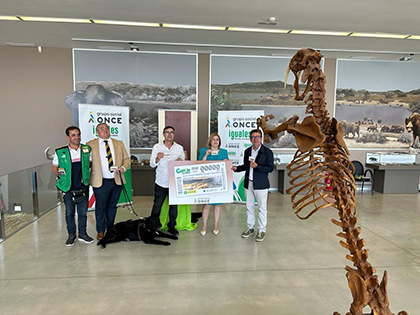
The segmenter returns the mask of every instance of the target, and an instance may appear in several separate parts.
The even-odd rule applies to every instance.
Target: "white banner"
[[[117,106],[88,104],[79,104],[79,127],[81,131],[81,142],[85,144],[89,141],[97,137],[96,130],[96,126],[101,123],[105,123],[108,124],[112,138],[119,140],[123,142],[128,153],[130,155],[129,121],[129,106]],[[132,200],[131,191],[131,167],[125,173],[126,184],[125,185],[130,201]],[[91,191],[89,201],[89,208],[94,207],[94,199]],[[122,194],[119,201],[119,204],[127,202],[126,201]]]
[[[243,165],[243,154],[245,149],[251,146],[250,135],[250,131],[257,128],[256,120],[262,115],[264,115],[264,110],[258,110],[254,111],[218,111],[218,132],[221,138],[222,147],[228,151],[228,156],[233,165]],[[235,201],[245,201],[245,196],[243,184],[245,172],[235,173],[233,175],[234,197]]]
[[[123,142],[128,153],[130,148],[129,135],[129,107],[127,106],[94,105],[88,104],[79,104],[79,127],[81,130],[81,136],[82,144],[97,137],[96,130],[96,126],[101,123],[105,123],[109,125],[112,138],[117,139]]]

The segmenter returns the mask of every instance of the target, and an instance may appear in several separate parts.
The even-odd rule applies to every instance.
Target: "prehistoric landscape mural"
[[[117,52],[90,50],[74,50],[75,90],[66,99],[66,105],[72,112],[72,123],[78,125],[78,103],[110,105],[121,105],[130,107],[130,148],[151,148],[158,140],[158,109],[173,109],[196,110],[196,55],[188,54],[153,53],[135,52]]]
[[[417,77],[420,67],[420,63],[402,62],[383,62],[338,60],[336,100],[335,117],[343,124],[345,131],[345,140],[348,147],[354,148],[358,147],[379,148],[407,148],[413,144],[413,134],[408,132],[405,121],[411,114],[420,112],[420,82]],[[417,140],[414,147],[420,147]]]
[[[294,91],[292,77],[285,89],[283,77],[281,81],[279,74],[284,68],[284,76],[289,62],[289,58],[269,57],[235,56],[223,56],[213,55],[211,61],[211,99],[210,128],[211,132],[217,132],[218,124],[218,111],[235,110],[262,110],[275,115],[276,119],[267,123],[272,127],[277,127],[289,117],[296,115],[304,116],[306,106],[304,102],[293,100],[294,96]],[[297,148],[294,136],[284,133],[277,139],[270,142],[268,146],[272,148]]]

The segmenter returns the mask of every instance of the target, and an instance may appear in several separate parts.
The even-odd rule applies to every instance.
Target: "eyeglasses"
[[[163,133],[168,134],[175,134],[175,132],[173,131],[166,131]]]
[[[251,139],[257,139],[262,137],[258,135],[259,136],[251,136]]]

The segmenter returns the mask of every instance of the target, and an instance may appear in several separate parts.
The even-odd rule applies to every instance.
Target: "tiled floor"
[[[168,247],[147,245],[139,242],[111,244],[103,251],[94,244],[77,243],[71,248],[65,247],[66,233],[63,209],[54,210],[0,244],[0,314],[161,314],[284,314],[332,314],[335,310],[345,315],[352,300],[345,275],[346,250],[338,244],[339,238],[334,235],[340,230],[329,221],[338,216],[333,209],[323,209],[306,221],[297,220],[291,208],[290,197],[274,192],[269,195],[269,207],[267,236],[264,242],[256,243],[253,238],[241,239],[240,235],[246,226],[245,208],[241,205],[223,205],[220,224],[220,233],[217,237],[210,233],[203,237],[199,234],[201,219],[197,231],[180,231],[180,239]],[[396,313],[404,309],[412,315],[420,312],[420,199],[418,195],[385,195],[358,194],[359,221],[370,256],[369,260],[381,278],[384,270],[388,271],[388,289],[392,312]],[[135,209],[140,215],[147,216],[150,212],[153,197],[135,197]],[[89,213],[88,233],[96,237],[93,213]],[[120,209],[117,221],[133,217],[126,209]]]

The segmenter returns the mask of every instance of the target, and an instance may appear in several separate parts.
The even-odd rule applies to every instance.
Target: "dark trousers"
[[[86,198],[82,201],[76,204],[73,200],[70,192],[63,194],[63,199],[65,206],[65,214],[67,229],[69,235],[76,235],[75,212],[77,207],[78,225],[79,235],[83,235],[86,234],[87,215],[88,203],[88,190],[86,193]]]
[[[166,196],[168,196],[169,190],[168,188],[165,188],[155,184],[154,197],[154,202],[152,210],[151,215],[152,216],[159,218],[161,212],[161,208],[165,200]],[[169,208],[169,217],[168,230],[175,228],[176,224],[177,210],[177,205],[170,205]]]
[[[97,188],[93,188],[96,201],[95,209],[96,223],[96,229],[98,233],[104,233],[106,228],[109,229],[114,225],[118,201],[122,190],[122,185],[117,185],[114,179],[103,179],[103,183],[101,187]]]

